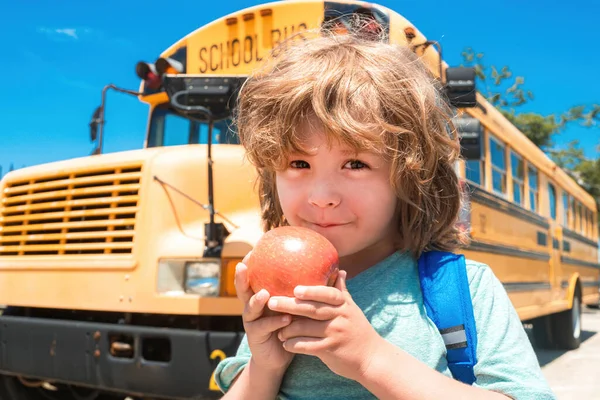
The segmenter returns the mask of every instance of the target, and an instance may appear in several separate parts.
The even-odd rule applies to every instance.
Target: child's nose
[[[330,183],[326,183],[322,184],[315,184],[312,189],[308,200],[310,204],[321,208],[336,207],[341,201],[341,196]]]

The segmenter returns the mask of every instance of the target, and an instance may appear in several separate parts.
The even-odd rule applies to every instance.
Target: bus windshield
[[[155,147],[174,146],[190,144],[207,144],[208,138],[208,124],[191,120],[181,115],[169,108],[156,107],[153,112],[151,117],[148,141],[148,147]],[[213,124],[212,144],[239,144],[239,138],[231,119],[218,121]]]

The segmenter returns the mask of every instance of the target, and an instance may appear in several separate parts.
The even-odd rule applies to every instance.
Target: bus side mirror
[[[474,107],[477,105],[476,96],[476,92],[475,77],[476,79],[475,69],[471,67],[455,67],[446,69],[446,94],[451,105],[458,108]]]
[[[96,141],[97,137],[99,122],[102,112],[102,106],[98,106],[100,107],[97,107],[93,114],[92,118],[89,124],[90,130],[90,138],[92,142]]]
[[[461,150],[461,156],[466,160],[477,160],[481,159],[482,147],[482,127],[480,121],[471,117],[458,117],[453,120],[453,122],[460,140]]]

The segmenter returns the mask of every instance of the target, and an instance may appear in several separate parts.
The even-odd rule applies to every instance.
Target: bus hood
[[[84,260],[98,266],[118,263],[123,267],[134,267],[136,255],[141,248],[162,247],[162,251],[175,255],[204,247],[205,225],[209,220],[207,145],[187,145],[129,151],[80,158],[44,164],[13,171],[5,176],[0,185],[0,265],[3,260],[16,266],[28,259],[36,263],[51,259],[65,267],[81,265]],[[215,221],[224,223],[230,232],[251,221],[255,232],[259,223],[259,201],[254,189],[255,170],[245,159],[241,145],[212,145],[214,194],[215,208],[224,218],[217,216]]]

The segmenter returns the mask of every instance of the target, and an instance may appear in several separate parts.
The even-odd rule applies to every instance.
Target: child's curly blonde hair
[[[283,47],[277,48],[275,57],[246,81],[239,94],[236,121],[240,139],[250,161],[258,169],[258,182],[264,231],[287,224],[280,206],[275,181],[276,170],[286,167],[290,152],[303,152],[300,126],[309,118],[315,119],[321,124],[329,142],[336,140],[358,151],[375,151],[391,162],[390,182],[398,197],[400,247],[418,256],[423,250],[434,249],[453,251],[468,241],[456,226],[461,204],[461,192],[455,164],[460,155],[460,146],[451,121],[452,112],[443,99],[438,82],[433,78],[419,58],[408,47],[387,43],[381,40],[364,39],[355,34],[322,34],[308,40],[288,41]]]

